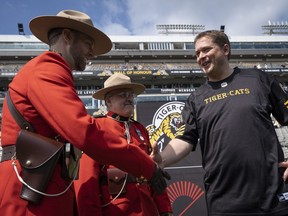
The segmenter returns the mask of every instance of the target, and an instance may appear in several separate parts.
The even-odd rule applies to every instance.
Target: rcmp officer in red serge
[[[172,215],[172,208],[166,191],[161,194],[157,194],[150,186],[145,178],[136,178],[132,175],[116,168],[108,164],[100,164],[84,154],[80,164],[80,171],[79,180],[75,181],[75,187],[77,200],[79,211],[79,216],[91,216],[96,215],[109,216],[113,215],[122,216],[164,216]],[[137,95],[142,93],[145,88],[142,84],[132,83],[128,76],[121,74],[114,74],[107,79],[104,84],[104,88],[97,91],[93,95],[93,97],[100,100],[104,100],[108,111],[106,115],[96,117],[103,127],[112,132],[116,136],[124,136],[130,146],[139,146],[148,156],[152,151],[147,130],[142,124],[132,119],[134,111],[134,100]],[[111,146],[118,145],[111,140],[108,140]]]
[[[43,42],[48,44],[51,49],[31,60],[22,67],[9,86],[9,94],[13,104],[26,121],[30,123],[36,133],[52,139],[64,140],[81,150],[92,158],[104,164],[112,164],[138,177],[142,176],[148,179],[152,186],[160,193],[165,189],[166,185],[162,172],[149,156],[140,147],[133,145],[128,145],[126,137],[122,136],[115,136],[112,130],[107,130],[107,125],[102,125],[102,121],[91,117],[86,110],[74,87],[73,70],[83,71],[89,58],[109,52],[112,46],[110,39],[102,32],[94,27],[90,17],[82,12],[70,10],[60,11],[56,16],[40,16],[31,20],[30,27],[32,33]],[[32,191],[43,194],[42,199],[36,203],[20,198],[21,188],[24,187],[20,181],[23,173],[23,167],[15,157],[15,145],[20,128],[14,119],[8,107],[6,98],[3,105],[2,136],[2,143],[3,151],[0,160],[0,214],[4,216],[29,216],[33,215],[46,216],[71,216],[76,214],[75,195],[73,184],[69,187],[71,181],[64,180],[61,172],[63,165],[59,161],[53,170],[51,179],[44,191]],[[16,156],[23,154],[16,149]],[[36,155],[41,156],[43,152]],[[30,155],[33,160],[34,155]]]

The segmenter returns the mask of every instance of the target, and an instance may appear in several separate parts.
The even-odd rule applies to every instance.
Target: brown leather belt
[[[137,178],[133,176],[128,174],[127,178],[126,183],[135,183],[146,184],[148,183],[146,179],[138,178]],[[99,180],[100,185],[107,185],[108,183],[108,181],[107,176],[103,175],[105,176],[100,176],[100,182]]]
[[[147,183],[147,179],[143,178],[145,177],[141,178],[138,178],[134,176],[130,175],[128,175],[127,178],[127,182],[130,183],[135,183],[146,184]]]
[[[16,148],[15,145],[11,145],[7,146],[2,146],[2,155],[0,155],[0,162],[4,162],[5,161],[10,160],[15,153],[16,152]]]

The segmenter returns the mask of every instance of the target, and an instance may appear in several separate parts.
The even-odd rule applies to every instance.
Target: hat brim
[[[91,37],[94,41],[94,47],[93,52],[95,56],[98,55],[104,54],[110,51],[112,47],[112,43],[109,37],[101,31],[94,27],[76,20],[64,17],[50,16],[40,16],[30,20],[29,27],[31,31],[38,39],[47,44],[49,43],[48,37],[48,33],[51,29],[58,28],[66,28],[81,32]]]
[[[127,88],[128,89],[132,89],[135,94],[138,95],[144,92],[145,88],[145,86],[141,84],[136,84],[130,83],[132,84],[128,84],[118,85],[112,86],[98,90],[92,95],[93,98],[101,100],[104,100],[107,93],[114,90],[119,89],[123,89]]]

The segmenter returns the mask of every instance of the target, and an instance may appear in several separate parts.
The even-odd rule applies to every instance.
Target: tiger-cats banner
[[[203,174],[204,174],[201,163],[201,155],[200,148],[197,147],[196,151],[191,153],[186,157],[177,163],[165,169],[171,176],[171,180],[169,181],[167,190],[170,198],[175,216],[206,216],[207,214],[203,182]],[[165,102],[149,101],[139,101],[136,105],[136,119],[144,125],[145,125],[149,133],[151,143],[157,141],[160,152],[167,145],[169,141],[175,137],[180,131],[179,125],[181,121],[181,112],[184,106],[184,102],[178,101]]]

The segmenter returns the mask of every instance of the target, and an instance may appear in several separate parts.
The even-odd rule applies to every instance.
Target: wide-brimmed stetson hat
[[[145,86],[141,84],[137,83],[132,83],[130,77],[127,76],[122,74],[112,74],[104,83],[104,88],[97,90],[92,96],[97,99],[104,100],[107,93],[113,90],[119,89],[123,89],[127,88],[128,89],[132,89],[135,94],[138,95],[142,93],[145,89]]]
[[[64,10],[59,12],[56,16],[40,16],[35,18],[31,20],[29,26],[31,31],[38,39],[47,44],[49,43],[48,38],[48,33],[51,29],[60,28],[66,28],[74,30],[85,34],[91,37],[94,41],[94,47],[93,52],[95,56],[98,55],[104,54],[110,51],[112,47],[112,43],[108,36],[98,29],[94,27],[93,23],[90,17],[86,14],[78,11],[72,10]]]

